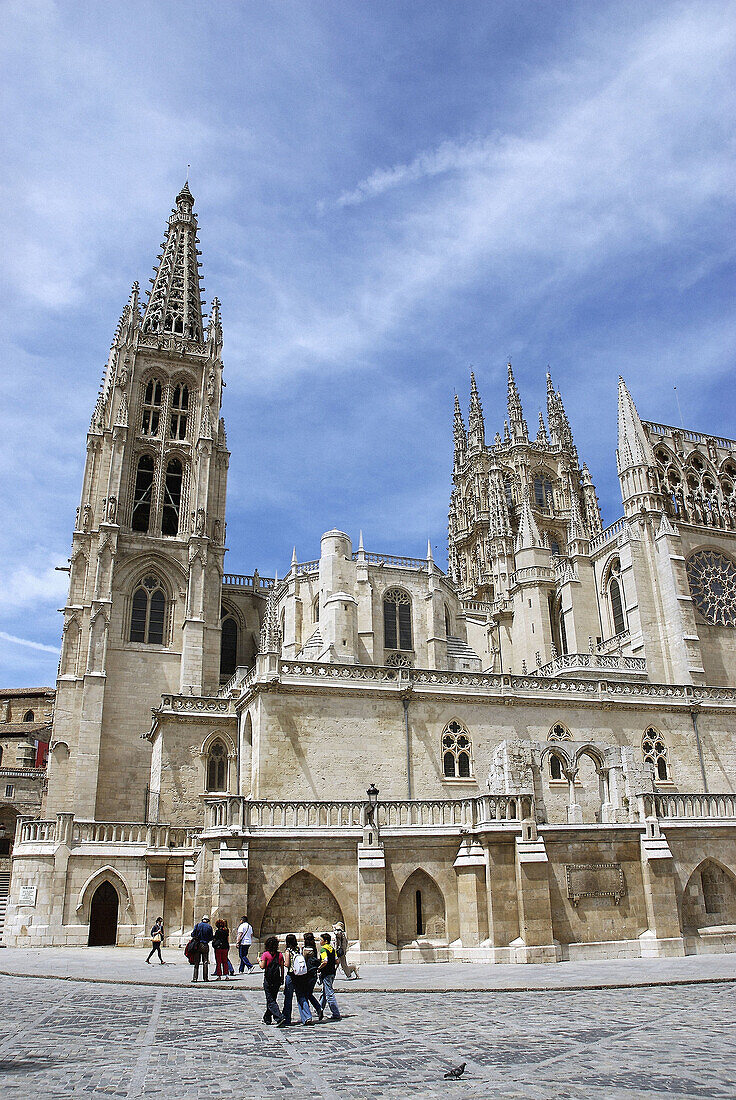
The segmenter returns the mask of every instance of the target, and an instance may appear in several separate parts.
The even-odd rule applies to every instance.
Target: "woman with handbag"
[[[146,961],[149,965],[152,955],[157,954],[161,964],[165,965],[164,961],[161,954],[161,949],[164,939],[163,917],[159,916],[151,929],[151,938],[152,946]]]

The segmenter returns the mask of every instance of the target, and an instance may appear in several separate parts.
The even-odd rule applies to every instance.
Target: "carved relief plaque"
[[[583,865],[566,865],[567,895],[575,907],[581,898],[596,897],[612,897],[617,905],[625,893],[624,875],[620,863],[596,863]]]

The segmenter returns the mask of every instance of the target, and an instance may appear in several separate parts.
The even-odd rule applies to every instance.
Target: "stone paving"
[[[614,959],[541,965],[498,965],[467,963],[452,963],[373,966],[361,967],[361,982],[349,983],[338,975],[336,988],[347,987],[353,993],[413,990],[428,992],[454,991],[598,988],[694,981],[736,981],[736,953],[654,959]],[[187,986],[192,972],[180,949],[165,946],[163,953],[167,965],[163,967],[156,961],[146,965],[147,946],[143,948],[116,947],[98,948],[12,948],[0,950],[0,975],[51,976],[85,980],[172,986]],[[236,978],[231,986],[252,988],[260,984],[258,976]],[[237,969],[236,953],[233,949],[230,956]]]
[[[188,1100],[203,1098],[319,1097],[334,1100],[396,1100],[447,1097],[546,1100],[636,1100],[669,1097],[733,1100],[736,1059],[735,987],[728,983],[601,990],[450,993],[368,993],[355,997],[349,984],[339,992],[343,1022],[279,1030],[262,1024],[262,993],[239,985],[233,988],[141,987],[34,978],[4,977],[0,986],[0,1068],[3,1099],[106,1097]],[[464,1060],[468,1066],[461,1081],[444,1081],[446,1069]]]

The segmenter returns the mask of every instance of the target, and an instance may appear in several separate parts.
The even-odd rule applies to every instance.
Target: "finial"
[[[432,540],[428,539],[427,548],[427,561],[431,563],[433,560],[431,541]]]
[[[291,562],[292,569],[298,565],[298,562],[296,548],[294,545]]]
[[[359,543],[358,552],[364,552],[364,548],[363,535],[362,528],[359,533]]]

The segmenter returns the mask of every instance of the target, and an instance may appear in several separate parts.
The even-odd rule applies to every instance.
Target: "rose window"
[[[699,550],[687,561],[687,575],[692,596],[697,609],[708,622],[732,627],[736,626],[736,564],[728,557],[716,550]]]

